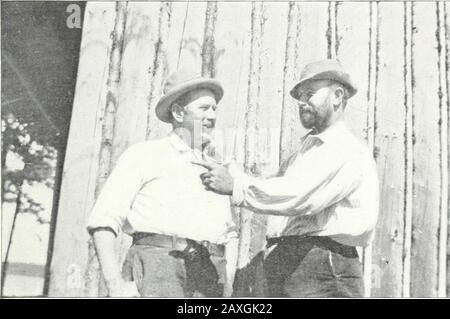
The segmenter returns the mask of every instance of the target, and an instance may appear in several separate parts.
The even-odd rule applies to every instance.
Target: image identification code
[[[210,305],[189,305],[186,303],[183,305],[178,306],[177,313],[182,314],[202,314],[206,317],[212,313],[229,314],[272,314],[272,304],[268,304],[260,303],[256,304],[248,303],[222,303],[220,307],[214,307]]]

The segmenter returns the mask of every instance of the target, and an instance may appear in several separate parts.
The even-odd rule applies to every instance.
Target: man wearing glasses
[[[352,134],[343,121],[344,112],[347,102],[357,91],[348,74],[343,69],[339,62],[334,60],[324,60],[308,64],[302,71],[300,80],[289,93],[299,102],[299,115],[302,125],[311,131],[302,139],[300,148],[282,164],[277,177],[265,179],[251,177],[239,171],[233,165],[227,167],[202,161],[196,163],[207,168],[208,172],[200,175],[203,184],[209,189],[218,193],[231,195],[235,205],[250,209],[256,213],[285,216],[288,221],[280,236],[268,238],[267,245],[273,248],[265,259],[264,266],[267,293],[268,297],[362,297],[364,293],[361,265],[356,248],[368,246],[373,238],[378,212],[378,182],[375,162],[369,149]]]

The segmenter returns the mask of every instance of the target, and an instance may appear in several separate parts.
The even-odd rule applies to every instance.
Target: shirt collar
[[[338,140],[348,131],[344,121],[341,120],[335,123],[324,131],[316,135],[310,134],[324,143],[329,143]]]
[[[201,159],[202,159],[202,155],[205,154],[205,151],[201,152],[201,151],[197,149],[193,149],[189,146],[173,131],[169,134],[169,140],[172,146],[178,153],[182,155],[185,154],[191,154],[194,158]]]

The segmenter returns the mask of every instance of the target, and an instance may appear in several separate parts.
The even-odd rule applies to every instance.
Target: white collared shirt
[[[230,170],[235,179],[233,194],[233,200],[235,204],[248,208],[257,213],[286,216],[286,221],[282,236],[297,235],[305,235],[328,236],[341,243],[354,246],[367,246],[373,238],[378,214],[378,197],[379,192],[376,165],[374,160],[366,145],[362,144],[346,127],[341,120],[320,134],[314,135],[310,134],[303,138],[300,149],[295,153],[283,164],[277,177],[265,179],[254,178],[232,169]]]
[[[213,243],[225,243],[232,237],[236,237],[235,227],[231,214],[229,197],[216,194],[205,190],[199,175],[207,170],[200,166],[191,163],[192,160],[202,160],[202,152],[189,148],[173,131],[169,136],[161,139],[143,142],[132,146],[123,153],[106,182],[95,204],[87,225],[88,230],[100,227],[109,227],[117,233],[122,230],[129,234],[136,232],[149,232],[177,236],[201,241],[207,240]]]

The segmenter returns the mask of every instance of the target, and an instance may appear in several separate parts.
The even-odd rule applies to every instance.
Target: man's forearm
[[[119,264],[115,252],[114,246],[115,238],[115,234],[111,231],[102,229],[94,232],[93,237],[95,247],[105,281],[108,286],[121,279],[121,274]]]

